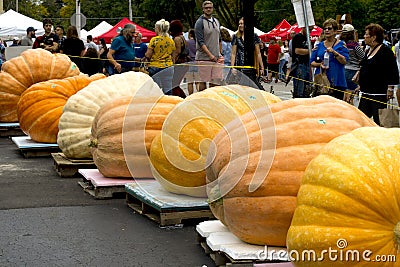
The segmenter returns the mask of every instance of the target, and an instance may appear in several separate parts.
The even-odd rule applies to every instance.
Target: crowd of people
[[[193,28],[188,30],[188,38],[183,37],[184,26],[180,20],[167,21],[163,19],[156,22],[154,28],[156,36],[151,39],[148,45],[142,42],[142,34],[136,31],[136,25],[128,23],[113,40],[109,48],[103,38],[98,45],[93,42],[92,36],[88,35],[86,43],[80,40],[76,26],[69,26],[64,36],[64,28],[60,25],[54,26],[51,19],[43,19],[43,26],[45,33],[41,36],[35,36],[36,29],[32,27],[27,28],[27,33],[22,40],[14,39],[13,44],[45,49],[53,53],[63,53],[69,56],[84,73],[91,74],[99,72],[109,75],[131,71],[145,71],[160,85],[165,94],[184,95],[179,86],[183,78],[188,82],[188,94],[217,85],[226,84],[224,73],[228,67],[230,74],[236,75],[240,72],[246,75],[262,90],[261,80],[267,83],[288,82],[293,79],[293,98],[313,97],[313,76],[321,73],[326,74],[330,84],[329,95],[350,103],[354,95],[361,91],[364,97],[360,100],[359,109],[379,123],[378,110],[385,107],[387,100],[393,97],[399,84],[400,60],[399,33],[392,44],[386,40],[387,32],[379,25],[373,23],[365,27],[364,41],[361,45],[356,39],[356,32],[352,24],[341,24],[330,18],[323,23],[323,31],[318,41],[312,44],[307,35],[307,30],[304,26],[299,33],[291,32],[288,40],[277,40],[273,37],[266,43],[262,42],[258,35],[254,32],[254,72],[248,71],[244,40],[244,18],[240,18],[236,33],[231,35],[213,15],[214,11],[213,3],[207,0],[202,3],[203,14],[199,16]],[[1,57],[0,64],[5,61],[4,54],[5,44],[0,40]],[[400,98],[400,89],[396,93]]]
[[[350,24],[344,24],[339,35],[339,25],[336,20],[329,18],[323,24],[324,32],[318,43],[313,48],[311,54],[307,48],[307,40],[305,36],[305,29],[293,38],[292,47],[293,60],[291,73],[294,79],[294,97],[310,97],[310,90],[306,90],[308,86],[312,84],[312,75],[308,70],[312,67],[314,74],[325,73],[330,83],[329,95],[352,104],[352,97],[360,92],[362,95],[358,108],[380,125],[379,110],[386,108],[388,100],[393,98],[395,89],[399,86],[399,55],[385,39],[385,30],[378,24],[372,23],[366,26],[364,35],[365,47],[361,46],[355,39],[355,28]],[[295,59],[301,57],[302,61]]]

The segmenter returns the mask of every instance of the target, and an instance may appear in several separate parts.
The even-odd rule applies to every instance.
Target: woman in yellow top
[[[173,69],[171,66],[173,65],[172,54],[176,48],[174,41],[170,38],[168,34],[169,30],[169,22],[163,19],[160,20],[155,23],[155,31],[157,35],[151,39],[146,53],[145,54],[145,59],[149,62],[148,67],[149,75],[152,76],[153,80],[158,84],[165,94],[172,95],[172,87]]]

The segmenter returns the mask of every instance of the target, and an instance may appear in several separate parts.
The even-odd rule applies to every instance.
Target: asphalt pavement
[[[156,223],[137,213],[127,206],[125,199],[115,199],[97,200],[85,192],[78,184],[81,178],[61,178],[54,169],[52,157],[25,158],[21,155],[16,145],[8,137],[0,137],[0,266],[142,266],[215,266],[214,262],[203,250],[197,241],[196,224],[179,227],[161,227]]]

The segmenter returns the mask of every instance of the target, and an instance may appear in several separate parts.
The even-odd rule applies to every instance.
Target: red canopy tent
[[[290,39],[290,32],[294,31],[298,34],[301,30],[301,28],[299,28],[297,23],[291,26],[285,19],[279,24],[278,24],[275,28],[263,35],[259,36],[262,41],[267,42],[271,37],[275,37],[277,40],[281,40],[283,41],[287,39]],[[310,36],[313,41],[317,40],[323,31],[323,29],[315,25],[310,33]]]
[[[270,31],[263,35],[259,36],[262,41],[266,42],[273,37],[274,37],[279,40],[285,40],[287,39],[290,32],[287,31],[291,28],[291,26],[284,18],[279,24]]]
[[[323,29],[316,25],[315,24],[313,28],[310,32],[310,34],[311,40],[315,41],[316,40],[319,38],[323,31]],[[297,33],[299,33],[301,30],[301,28],[299,28],[297,23],[293,24],[295,25],[292,25],[288,32],[290,35],[290,32],[295,31]]]
[[[136,31],[141,33],[143,37],[142,40],[143,42],[148,43],[152,37],[156,36],[156,33],[152,31],[142,27],[135,23],[131,21],[127,18],[124,18],[119,22],[112,28],[108,31],[99,36],[93,38],[96,43],[98,43],[99,39],[104,38],[106,43],[111,43],[111,39],[115,37],[119,34],[119,30],[123,28],[126,24],[130,23],[135,25],[136,27]]]

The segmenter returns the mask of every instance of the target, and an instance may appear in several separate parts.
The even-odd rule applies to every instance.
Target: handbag
[[[175,63],[178,64],[186,63],[187,62],[191,61],[191,60],[189,56],[189,50],[187,46],[186,41],[183,36],[181,36],[182,40],[182,44],[180,56],[179,54],[178,58]]]
[[[147,64],[146,66],[145,62],[141,62],[139,67],[138,70],[140,72],[142,72],[146,74],[149,74]]]
[[[357,84],[359,84],[359,80],[360,70],[358,70],[352,78],[352,81]]]
[[[379,114],[380,126],[387,128],[399,127],[399,111],[396,107],[395,109],[393,104],[394,100],[392,98],[391,102],[389,99],[388,103],[388,107],[385,109],[380,109],[378,110]]]
[[[330,90],[331,85],[329,80],[326,74],[326,71],[322,69],[321,69],[320,73],[316,74],[314,77],[314,87],[315,85],[313,96],[315,96],[329,94],[331,89]]]

